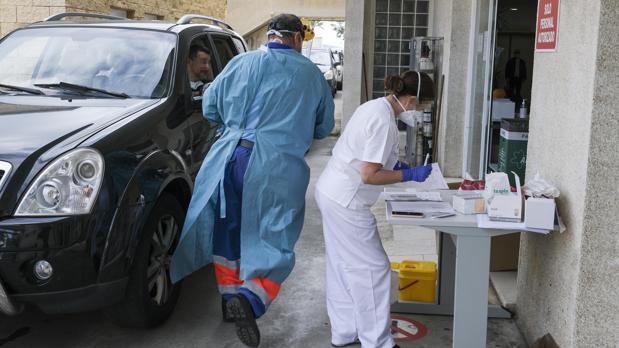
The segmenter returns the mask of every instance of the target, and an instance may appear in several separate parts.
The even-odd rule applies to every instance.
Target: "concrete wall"
[[[433,13],[434,16],[433,21],[432,36],[440,37],[444,37],[443,46],[443,75],[450,76],[450,64],[448,64],[450,60],[451,45],[452,11],[452,7],[453,1],[449,0],[435,0],[433,6],[434,6]],[[447,103],[449,100],[449,91],[450,79],[445,78],[441,106],[442,110],[440,116],[441,120],[438,139],[441,140],[437,145],[437,160],[441,168],[445,168],[444,164],[446,156],[446,147],[449,142],[445,141],[448,128],[448,122],[446,118],[447,112]]]
[[[619,175],[619,121],[617,114],[619,103],[616,92],[619,87],[619,39],[616,35],[619,31],[619,7],[615,0],[601,0],[595,79],[593,89],[593,108],[591,118],[591,135],[589,146],[585,208],[580,264],[580,275],[577,286],[576,329],[575,347],[619,347],[619,272],[619,221],[616,216],[619,211],[618,188],[617,179]]]
[[[265,43],[267,38],[266,36],[267,28],[266,22],[265,24],[248,34],[244,35],[244,38],[248,46],[248,50],[254,50],[258,48]]]
[[[346,0],[346,26],[344,47],[345,55],[345,66],[343,79],[344,79],[346,86],[343,90],[342,130],[344,128],[357,107],[361,104],[366,101],[366,81],[369,83],[368,77],[364,75],[363,63],[367,72],[369,68],[367,58],[369,54],[363,52],[368,50],[368,36],[372,33],[370,15],[373,4],[373,0]],[[366,59],[363,59],[364,54]]]
[[[186,14],[193,13],[212,16],[219,18],[225,18],[226,8],[226,0],[212,0],[204,1],[182,0],[78,0],[0,0],[0,37],[21,26],[41,20],[51,15],[68,11],[79,12],[87,12],[109,14],[112,8],[128,10],[130,18],[141,19],[147,14],[158,15],[164,20],[174,21]]]
[[[619,77],[615,53],[618,47],[616,38],[618,14],[615,0],[593,0],[586,2],[561,1],[558,45],[557,52],[536,54],[533,75],[532,101],[527,164],[527,175],[530,179],[538,171],[559,187],[561,194],[558,203],[560,212],[568,227],[564,234],[554,233],[548,236],[523,234],[521,240],[517,306],[519,326],[529,343],[549,332],[561,347],[619,347],[617,328],[619,313],[617,298],[619,261],[616,214],[618,210],[616,182],[619,159],[617,133],[619,129],[616,116],[617,104],[616,91]]]
[[[336,20],[342,20],[345,16],[345,0],[292,0],[288,1],[274,0],[228,0],[226,20],[234,27],[237,32],[244,36],[265,25],[272,16],[282,13],[290,13],[311,19]]]
[[[444,103],[441,117],[443,137],[443,143],[439,145],[441,170],[446,177],[462,177],[463,149],[465,142],[463,130],[465,126],[464,117],[466,108],[468,63],[469,59],[469,39],[471,27],[471,18],[476,8],[472,5],[476,0],[456,1],[448,1],[451,6],[440,0],[435,9],[435,18],[434,27],[440,32],[446,33],[448,29],[450,33],[445,43],[446,55],[444,59],[444,69],[447,83],[446,84]]]

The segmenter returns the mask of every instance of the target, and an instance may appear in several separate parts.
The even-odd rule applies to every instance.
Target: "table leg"
[[[453,338],[453,347],[476,348],[486,347],[488,304],[489,270],[490,246],[490,236],[474,236],[458,235],[456,245],[456,269]]]

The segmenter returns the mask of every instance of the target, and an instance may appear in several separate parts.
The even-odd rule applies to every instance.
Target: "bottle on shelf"
[[[415,157],[415,165],[423,164],[424,159],[423,150],[423,127],[421,123],[417,124],[416,146],[415,152],[416,156]]]
[[[523,98],[520,106],[519,113],[519,118],[520,118],[524,119],[528,117],[528,113],[526,105],[526,99]]]

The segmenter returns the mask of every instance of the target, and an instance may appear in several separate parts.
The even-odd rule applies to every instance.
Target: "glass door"
[[[465,143],[463,169],[463,176],[467,173],[474,179],[483,179],[486,172],[489,125],[491,102],[492,71],[494,54],[495,29],[496,7],[496,0],[477,0],[475,11],[472,18],[469,55],[471,64],[469,68],[468,81],[468,91],[465,120]]]

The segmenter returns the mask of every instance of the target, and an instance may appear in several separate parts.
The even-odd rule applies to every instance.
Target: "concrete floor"
[[[15,318],[0,318],[0,346],[7,347],[193,347],[245,347],[237,340],[233,324],[222,324],[219,299],[211,267],[191,275],[184,283],[182,294],[173,316],[161,327],[150,330],[133,330],[117,328],[98,312],[79,314],[49,316],[32,309]],[[296,247],[297,263],[291,275],[283,285],[280,295],[265,316],[258,321],[262,336],[262,347],[271,348],[288,347],[311,348],[330,347],[330,333],[325,301],[325,274],[324,245],[319,212],[314,201],[313,190],[315,182],[328,160],[336,138],[332,137],[315,142],[306,158],[311,170],[311,179],[306,200],[307,205],[304,229]],[[412,342],[398,342],[403,347],[451,347],[451,317],[411,315],[407,316],[425,325],[428,330],[427,336]],[[488,326],[488,347],[527,347],[513,320],[490,319]],[[382,222],[380,226],[386,244],[392,243],[394,233]],[[380,214],[380,206],[375,210]]]

